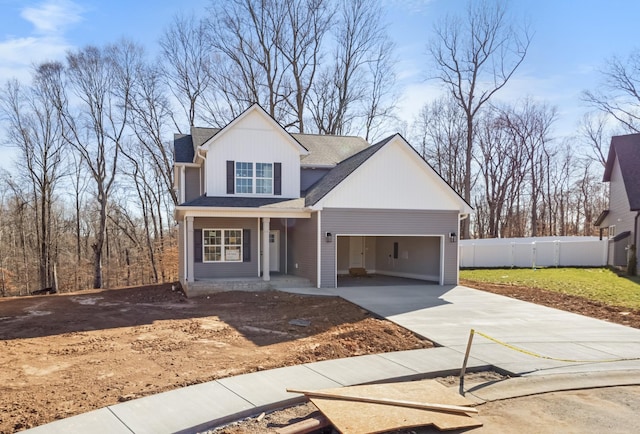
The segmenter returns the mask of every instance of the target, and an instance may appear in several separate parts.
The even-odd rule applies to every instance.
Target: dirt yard
[[[172,289],[171,285],[151,287],[81,292],[69,294],[0,299],[0,433],[11,433],[116,403],[184,386],[253,371],[335,358],[400,350],[432,347],[431,343],[392,323],[374,318],[366,311],[339,298],[302,296],[278,292],[228,292],[195,299],[186,299],[181,291]],[[291,325],[290,320],[309,320],[309,326]]]
[[[616,323],[635,328],[640,328],[640,310],[621,307],[611,306],[600,302],[588,300],[584,298],[572,295],[558,293],[553,291],[509,285],[502,285],[471,281],[461,279],[460,284],[470,287],[514,298],[571,312]]]

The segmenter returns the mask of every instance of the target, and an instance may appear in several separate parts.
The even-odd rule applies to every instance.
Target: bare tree
[[[286,102],[290,109],[297,125],[297,130],[301,133],[305,132],[304,121],[308,98],[322,55],[321,47],[323,39],[329,28],[333,14],[330,8],[329,0],[283,0],[285,17],[283,25],[281,42],[277,45],[284,59],[286,69],[291,74],[285,87]]]
[[[549,144],[551,140],[550,129],[556,118],[556,109],[543,103],[537,103],[528,98],[518,105],[517,109],[501,111],[500,120],[518,146],[528,172],[530,221],[531,227],[531,236],[537,236],[539,227],[538,215],[539,203],[543,193],[545,168],[550,164],[551,157]]]
[[[103,48],[89,46],[74,52],[68,52],[66,69],[60,64],[44,64],[40,68],[50,82],[50,98],[55,102],[59,116],[63,124],[63,137],[81,157],[94,182],[96,201],[98,205],[98,220],[92,247],[94,258],[94,289],[103,287],[102,270],[102,257],[106,234],[107,220],[107,211],[111,192],[117,177],[117,166],[122,143],[129,120],[129,110],[133,75],[141,53],[139,48],[126,40],[117,44]]]
[[[640,132],[640,49],[636,49],[625,59],[614,57],[607,61],[606,66],[601,71],[602,82],[597,90],[583,92],[583,99],[597,109],[614,117],[628,132]]]
[[[285,124],[291,121],[285,118],[287,111],[285,106],[287,77],[282,53],[278,45],[283,37],[283,28],[285,20],[285,4],[276,0],[231,0],[227,2],[216,2],[212,4],[210,28],[211,40],[215,55],[215,66],[216,94],[212,97],[214,101],[223,100],[229,105],[224,111],[214,105],[211,116],[218,119],[236,115],[252,103],[259,103],[272,117]]]
[[[346,134],[357,128],[354,124],[356,119],[364,121],[367,126],[364,133],[369,136],[373,126],[377,121],[389,115],[394,102],[383,99],[384,93],[392,90],[395,82],[392,66],[392,53],[393,47],[388,38],[382,18],[382,10],[379,3],[363,0],[343,0],[340,4],[335,31],[335,50],[332,55],[333,61],[320,75],[318,80],[313,86],[313,94],[310,101],[310,112],[316,128],[321,134]]]
[[[471,165],[475,133],[476,117],[481,108],[500,90],[505,86],[525,58],[530,43],[531,37],[527,29],[516,30],[510,22],[505,3],[499,0],[495,2],[485,1],[469,2],[465,21],[459,17],[448,17],[435,27],[435,38],[427,48],[435,66],[434,77],[444,83],[463,111],[466,120],[465,179],[463,194],[468,203],[471,199],[472,179]],[[469,232],[468,219],[465,222],[461,235],[468,238]]]
[[[33,84],[28,87],[20,85],[17,80],[9,81],[0,97],[0,110],[5,113],[8,120],[8,139],[19,151],[18,175],[30,186],[33,196],[33,218],[36,223],[35,232],[38,247],[39,277],[40,288],[54,287],[53,274],[55,259],[55,253],[53,247],[57,234],[53,233],[53,218],[52,211],[56,186],[63,175],[61,168],[64,148],[61,128],[54,105],[47,97],[47,78],[36,75]]]
[[[483,193],[476,201],[477,216],[476,221],[481,226],[476,229],[478,237],[505,237],[505,228],[510,225],[505,216],[505,212],[513,206],[518,192],[523,184],[526,172],[525,162],[520,156],[520,143],[515,141],[504,123],[499,110],[493,109],[487,111],[480,120],[477,131],[479,153],[476,157],[482,182]]]
[[[460,108],[451,97],[443,97],[427,105],[423,106],[413,126],[413,143],[417,144],[418,151],[456,191],[461,192],[464,186],[463,172],[462,167],[465,163],[465,155],[463,151],[465,145],[464,120]]]
[[[586,143],[591,151],[588,155],[589,158],[599,163],[604,168],[607,159],[608,151],[608,145],[612,134],[607,129],[607,114],[603,113],[588,113],[583,118],[580,125],[580,136]]]
[[[181,106],[190,126],[194,126],[197,115],[197,107],[212,82],[211,67],[212,62],[211,55],[212,49],[206,23],[192,15],[176,15],[170,24],[165,30],[160,40],[161,51],[163,58],[164,75],[171,90]],[[180,130],[176,122],[176,128]]]

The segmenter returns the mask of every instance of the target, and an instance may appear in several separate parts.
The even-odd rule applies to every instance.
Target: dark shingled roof
[[[605,170],[603,181],[607,182],[611,180],[611,176],[616,155],[617,157],[621,171],[631,211],[640,211],[640,134],[628,134],[630,135],[616,136],[612,138]]]
[[[610,212],[610,210],[606,209],[608,210],[603,210],[595,222],[594,225],[599,227]]]
[[[624,231],[614,236],[613,241],[616,242],[621,241],[621,240],[625,239],[631,235],[631,232],[629,231]]]
[[[291,198],[245,197],[209,197],[205,195],[179,205],[182,206],[205,207],[230,207],[255,208],[292,200]]]
[[[325,196],[349,175],[392,139],[396,135],[392,135],[344,160],[338,164],[332,169],[322,178],[307,190],[305,197],[305,206],[310,206],[315,204]]]
[[[221,129],[215,128],[211,128],[191,127],[191,134],[174,134],[174,161],[178,163],[193,163],[196,148],[203,144],[217,133]]]
[[[174,161],[178,163],[189,163],[193,162],[194,156],[194,149],[191,135],[179,134],[174,134]]]

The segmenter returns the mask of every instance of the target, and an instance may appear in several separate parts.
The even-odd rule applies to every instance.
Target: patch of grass
[[[460,278],[471,281],[545,289],[562,293],[575,295],[612,305],[640,309],[640,277],[619,276],[608,268],[539,268],[535,269],[472,269],[460,271]]]

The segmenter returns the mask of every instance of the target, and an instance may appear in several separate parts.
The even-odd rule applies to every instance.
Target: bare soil
[[[632,309],[624,307],[614,306],[608,305],[604,303],[583,298],[578,296],[560,293],[543,289],[533,288],[511,285],[503,285],[472,281],[461,279],[460,284],[473,288],[506,296],[513,298],[559,309],[635,328],[640,328],[640,309]]]
[[[189,385],[254,371],[342,357],[430,347],[431,343],[390,322],[373,317],[369,312],[339,298],[304,296],[273,291],[261,292],[225,292],[190,300],[169,284],[163,285],[29,297],[0,299],[0,433],[11,433],[116,403]],[[306,327],[289,324],[294,319],[308,320],[310,324]]]

